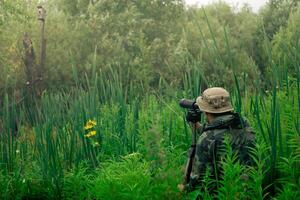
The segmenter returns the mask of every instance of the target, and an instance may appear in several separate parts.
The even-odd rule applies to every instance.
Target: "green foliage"
[[[91,199],[93,195],[92,195],[91,191],[90,191],[93,186],[92,184],[93,184],[92,176],[88,173],[87,169],[81,166],[80,167],[69,172],[67,172],[64,178],[63,189],[64,199]]]
[[[148,199],[196,199],[198,195],[205,199],[215,198],[208,189],[215,184],[219,186],[217,193],[219,199],[262,199],[266,198],[285,199],[299,199],[299,156],[300,107],[299,44],[298,29],[300,8],[296,6],[296,1],[271,1],[263,12],[258,15],[245,6],[237,12],[223,2],[201,8],[185,8],[182,0],[148,1],[87,0],[65,1],[49,0],[43,3],[47,10],[46,26],[47,48],[46,68],[43,74],[43,84],[46,89],[37,97],[26,96],[25,79],[22,40],[24,32],[30,34],[36,54],[36,64],[39,53],[39,28],[35,13],[37,1],[0,1],[0,186],[0,199]],[[237,112],[247,115],[256,132],[257,148],[253,149],[255,166],[248,168],[240,165],[229,147],[222,162],[224,170],[223,178],[216,183],[206,175],[204,187],[186,196],[178,191],[177,186],[181,181],[181,167],[185,161],[191,133],[188,126],[184,121],[184,113],[179,108],[177,100],[183,97],[195,98],[208,86],[224,86],[232,91],[232,100]],[[84,129],[89,120],[96,122],[91,129]],[[261,89],[261,82],[265,82],[266,88]]]
[[[254,167],[250,169],[249,174],[250,184],[247,186],[251,195],[253,193],[252,198],[258,200],[263,200],[266,195],[264,195],[265,193],[265,189],[263,184],[264,178],[265,180],[266,172],[270,169],[268,168],[270,167],[266,166],[267,153],[267,149],[265,144],[261,142],[257,142],[255,149],[252,149],[252,158],[254,162]]]
[[[295,11],[298,4],[299,0],[270,0],[269,4],[267,6],[262,12],[264,26],[267,34],[268,38],[272,38],[280,28],[286,26],[290,14],[294,11]]]
[[[140,161],[140,156],[137,152],[126,156],[122,162],[118,162],[104,163],[102,169],[97,173],[94,186],[90,191],[94,198],[99,199],[109,198],[110,199],[146,199],[150,198],[151,194],[151,176],[148,165],[145,161]]]
[[[46,68],[43,73],[44,83],[48,88],[57,89],[62,81],[67,88],[75,85],[72,74],[73,68],[80,74],[91,76],[95,72],[105,75],[112,69],[120,68],[121,81],[124,86],[138,92],[145,90],[159,89],[166,93],[167,88],[184,87],[182,74],[196,70],[200,71],[205,80],[213,84],[232,86],[235,82],[230,78],[234,72],[240,80],[245,76],[248,84],[257,79],[262,74],[267,82],[272,75],[267,73],[270,62],[265,42],[270,42],[274,35],[274,50],[275,60],[287,70],[292,65],[297,72],[295,61],[295,51],[297,40],[297,30],[292,27],[297,27],[297,1],[271,1],[265,9],[258,15],[254,13],[246,6],[237,12],[224,3],[220,3],[208,6],[204,9],[196,8],[185,9],[182,0],[156,1],[132,1],[128,2],[112,1],[89,1],[85,0],[75,1],[64,0],[64,1],[49,0],[43,3],[47,11],[46,26],[47,50]],[[24,32],[28,32],[32,39],[37,63],[39,55],[39,28],[35,13],[36,1],[25,2],[21,1],[2,1],[2,22],[7,25],[1,27],[0,60],[1,67],[0,88],[22,88],[26,80],[24,72],[22,39]],[[78,83],[84,84],[85,76],[79,76]]]
[[[185,9],[182,0],[154,1],[89,1],[85,0],[75,1],[64,0],[64,1],[49,0],[42,3],[47,10],[46,25],[47,53],[46,66],[43,72],[44,82],[48,89],[57,89],[63,81],[64,87],[69,88],[75,84],[72,75],[72,70],[76,69],[79,74],[91,76],[95,72],[105,75],[110,73],[111,68],[115,69],[120,68],[121,81],[124,87],[129,88],[141,93],[145,90],[159,89],[164,92],[170,88],[183,87],[183,79],[182,74],[195,69],[200,70],[209,82],[221,85],[231,86],[234,82],[229,78],[235,70],[239,78],[245,73],[249,82],[255,79],[259,73],[252,57],[256,50],[253,36],[257,28],[258,16],[245,7],[242,11],[236,12],[227,5],[222,3],[206,7],[204,13],[202,9]],[[19,3],[24,8],[19,15],[27,20],[17,20],[13,17],[6,21],[7,25],[1,30],[0,61],[2,70],[0,88],[7,87],[11,88],[15,85],[22,88],[26,79],[24,72],[22,39],[24,32],[28,32],[32,39],[37,63],[39,56],[39,25],[35,15],[35,1],[27,2]],[[78,83],[85,84],[85,76],[79,76]],[[6,7],[5,12],[11,12]],[[8,4],[14,6],[13,2]]]
[[[225,140],[225,144],[226,154],[223,159],[222,162],[222,168],[224,172],[224,173],[221,180],[217,183],[221,185],[219,189],[218,190],[218,198],[223,199],[245,199],[247,194],[247,184],[246,184],[244,179],[248,179],[248,175],[243,171],[245,171],[244,166],[240,165],[240,164],[237,160],[237,155],[234,154],[229,143],[229,141],[227,137]]]
[[[54,94],[45,93],[34,115],[33,128],[28,128],[29,121],[19,128],[18,139],[12,141],[12,146],[3,153],[12,153],[11,161],[3,159],[0,166],[11,166],[9,175],[6,167],[2,167],[1,181],[3,193],[3,198],[7,197],[22,198],[28,196],[39,197],[72,199],[80,189],[80,196],[76,195],[77,199],[95,199],[107,196],[114,198],[134,198],[133,194],[138,198],[146,199],[151,198],[155,199],[168,198],[174,199],[185,198],[178,193],[176,186],[181,180],[181,172],[180,167],[184,162],[185,158],[183,154],[188,146],[190,131],[186,130],[177,102],[166,103],[164,99],[159,99],[153,96],[146,98],[138,105],[136,100],[128,104],[122,105],[123,100],[119,99],[119,103],[112,104],[108,103],[100,104],[97,86],[93,86],[89,92],[78,90],[71,99],[68,93]],[[288,194],[297,195],[296,189],[299,185],[299,146],[298,148],[299,137],[296,133],[297,113],[293,112],[297,105],[294,96],[286,96],[285,92],[278,91],[276,96],[265,97],[264,104],[255,107],[254,117],[248,116],[257,131],[258,146],[254,153],[255,167],[245,171],[244,167],[235,162],[235,157],[229,149],[223,161],[224,169],[224,177],[219,182],[220,188],[218,192],[225,198],[232,196],[239,198],[254,197],[250,194],[255,193],[255,199],[264,199],[266,187],[271,184],[275,187],[278,198]],[[88,119],[95,119],[97,123],[95,141],[99,141],[100,147],[94,147],[92,141],[84,137],[85,132],[82,127]],[[277,102],[282,102],[276,112],[275,116],[280,114],[280,118],[275,118],[274,122],[268,120],[273,114],[273,102],[275,98]],[[244,109],[253,106],[250,101],[246,101],[242,98]],[[211,196],[206,188],[203,194],[196,191],[195,195],[201,195],[210,198]],[[255,112],[259,112],[262,120],[257,121]],[[10,118],[4,117],[1,122],[9,122]],[[211,180],[207,179],[207,189],[212,184]],[[244,173],[248,174],[249,179],[242,179]],[[278,174],[269,179],[272,171]],[[280,128],[271,128],[273,123],[280,123],[275,126]],[[1,138],[1,144],[3,148],[5,138]],[[290,88],[290,95],[294,94],[294,89]],[[19,112],[25,114],[22,106]],[[251,114],[250,110],[241,111]],[[268,133],[264,139],[263,132]],[[14,128],[13,124],[6,129]]]
[[[298,54],[295,52],[299,51],[300,32],[297,28],[300,24],[299,18],[300,14],[300,5],[299,5],[294,13],[291,14],[289,19],[285,28],[280,29],[278,33],[274,36],[274,55],[276,63],[280,68],[280,73],[284,76],[282,77],[287,76],[287,74],[291,75],[294,77],[298,76],[297,75],[297,71],[299,74]]]
[[[187,35],[185,37],[187,50],[194,60],[199,60],[201,64],[199,67],[203,73],[202,75],[212,84],[229,86],[235,84],[231,77],[232,77],[235,72],[241,78],[243,72],[250,80],[255,80],[259,73],[256,69],[257,68],[251,57],[251,44],[253,39],[251,36],[255,30],[255,27],[250,27],[245,24],[248,23],[255,24],[257,20],[256,16],[246,10],[243,10],[236,14],[233,11],[229,6],[223,3],[220,3],[201,10],[199,9],[192,9],[188,11],[188,22],[186,26]],[[246,15],[248,20],[244,21],[242,15]],[[219,76],[221,74],[224,76]]]

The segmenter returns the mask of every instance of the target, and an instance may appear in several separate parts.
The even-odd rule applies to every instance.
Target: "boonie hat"
[[[207,89],[202,93],[203,94],[196,99],[196,103],[200,109],[201,110],[208,113],[215,113],[215,114],[228,112],[234,110],[231,104],[229,92],[223,88],[219,87],[215,87]]]

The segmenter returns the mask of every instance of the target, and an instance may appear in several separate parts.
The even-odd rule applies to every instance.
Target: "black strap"
[[[234,118],[228,122],[220,121],[218,123],[212,124],[206,124],[203,132],[205,131],[217,129],[243,129],[245,127],[245,123],[243,119],[242,118],[238,113],[233,113]]]

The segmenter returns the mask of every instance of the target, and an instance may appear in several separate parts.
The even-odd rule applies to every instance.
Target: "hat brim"
[[[224,107],[220,108],[215,108],[211,106],[211,105],[204,101],[202,96],[199,96],[196,100],[196,104],[200,109],[200,110],[204,112],[216,114],[229,112],[234,110],[231,104],[232,103],[228,103],[228,105]]]

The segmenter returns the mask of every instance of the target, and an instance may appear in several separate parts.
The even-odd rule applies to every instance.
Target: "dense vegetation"
[[[222,86],[229,90],[236,110],[248,118],[256,132],[257,146],[254,150],[256,166],[248,170],[238,163],[229,148],[227,156],[223,162],[224,176],[218,183],[217,199],[300,199],[300,67],[300,36],[299,32],[300,6],[296,0],[272,0],[257,14],[246,6],[237,11],[222,2],[201,8],[188,7],[180,0],[147,1],[135,0],[128,1],[110,0],[48,0],[42,2],[47,11],[46,22],[46,61],[44,69],[39,68],[40,28],[35,12],[38,2],[34,0],[2,0],[0,6],[0,199],[182,199],[189,198],[194,199],[198,195],[205,199],[214,198],[206,190],[185,194],[180,193],[176,186],[182,181],[182,168],[186,160],[186,152],[191,142],[191,132],[184,119],[185,112],[178,107],[178,100],[184,97],[195,98],[208,86]],[[30,38],[34,52],[34,62],[32,70],[25,67],[26,57],[24,47],[24,38]],[[250,178],[246,180],[240,178],[246,172]],[[207,188],[214,182],[206,178]],[[35,82],[30,82],[38,78],[41,72],[42,80]]]

